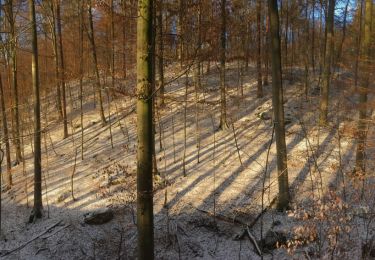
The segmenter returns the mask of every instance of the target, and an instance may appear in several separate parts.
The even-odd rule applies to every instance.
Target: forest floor
[[[227,71],[227,96],[228,130],[218,131],[220,110],[219,73],[215,68],[202,77],[202,89],[195,92],[192,76],[176,78],[180,71],[169,66],[167,70],[166,105],[158,110],[155,118],[157,164],[160,177],[155,178],[154,209],[155,237],[155,254],[157,259],[261,259],[249,238],[234,239],[247,226],[257,241],[272,230],[286,235],[287,243],[274,250],[264,250],[264,259],[305,259],[324,258],[360,259],[363,245],[370,241],[374,231],[374,173],[374,165],[369,164],[364,186],[360,175],[352,175],[355,156],[356,98],[350,82],[350,75],[336,73],[331,95],[329,126],[317,127],[319,97],[318,78],[311,79],[309,96],[305,97],[302,72],[295,70],[284,81],[286,136],[290,190],[293,201],[291,210],[286,213],[276,212],[273,202],[278,192],[275,143],[270,146],[273,134],[271,95],[271,85],[264,86],[264,98],[256,98],[256,70],[251,66],[239,81],[235,64],[231,64]],[[44,217],[31,224],[27,224],[33,203],[33,159],[30,135],[25,132],[25,163],[15,166],[12,171],[14,182],[12,189],[3,193],[0,250],[0,259],[136,259],[137,234],[135,222],[136,210],[136,124],[135,99],[130,96],[120,96],[105,104],[107,119],[111,123],[103,127],[92,96],[86,97],[84,104],[84,125],[80,125],[80,115],[77,82],[70,82],[71,96],[68,109],[70,125],[69,132],[74,134],[63,141],[62,128],[52,103],[53,96],[45,97],[42,110],[45,129],[42,140],[43,154],[43,193]],[[83,214],[104,207],[111,207],[115,214],[114,220],[102,225],[93,226],[83,223]],[[375,154],[371,143],[375,136],[370,126],[367,158]],[[84,132],[83,159],[81,157],[81,126]],[[84,88],[85,93],[92,93],[92,85],[87,81]],[[129,93],[134,84],[134,79],[125,83]],[[109,129],[112,133],[113,149]],[[240,86],[242,80],[243,96]]]

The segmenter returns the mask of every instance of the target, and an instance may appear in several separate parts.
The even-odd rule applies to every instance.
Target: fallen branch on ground
[[[59,229],[57,230],[53,233],[47,236],[41,237],[42,239],[46,239],[53,236],[64,229],[70,226],[70,224],[63,226]]]
[[[246,230],[248,235],[250,239],[250,240],[256,249],[257,252],[259,256],[262,256],[262,253],[258,244],[256,240],[252,234],[251,234],[249,226],[247,226]]]
[[[13,253],[23,248],[35,240],[39,238],[50,231],[50,230],[59,225],[62,223],[62,220],[60,220],[46,229],[46,230],[34,237],[23,244],[11,250],[7,251],[1,255],[3,257]]]

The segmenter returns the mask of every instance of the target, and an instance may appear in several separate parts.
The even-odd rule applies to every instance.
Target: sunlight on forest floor
[[[263,120],[260,115],[271,115],[271,86],[264,86],[265,97],[256,100],[256,86],[254,68],[250,68],[243,80],[244,97],[240,96],[236,67],[232,64],[228,70],[228,116],[231,127],[228,131],[217,131],[219,119],[219,72],[214,71],[204,77],[203,87],[197,94],[197,101],[192,78],[189,78],[186,114],[186,150],[184,146],[185,77],[175,80],[167,87],[166,106],[160,109],[155,119],[157,164],[160,177],[155,180],[155,228],[156,254],[166,259],[176,259],[180,253],[183,258],[203,257],[226,259],[239,255],[245,259],[254,259],[258,258],[249,241],[234,241],[233,237],[241,231],[241,226],[227,222],[235,219],[243,223],[251,223],[262,210],[262,191],[264,186],[264,207],[268,206],[277,194],[276,157],[275,143],[271,147],[267,163],[267,154],[273,130],[271,119]],[[71,123],[70,132],[75,134],[62,141],[62,130],[57,120],[55,108],[51,106],[52,95],[44,100],[42,111],[48,118],[44,118],[45,129],[43,139],[43,196],[45,217],[34,225],[24,225],[32,204],[33,176],[30,138],[26,137],[24,174],[22,164],[14,168],[14,188],[5,194],[3,202],[3,226],[6,242],[0,241],[0,251],[11,249],[33,237],[58,220],[62,220],[66,227],[54,236],[38,241],[6,258],[43,259],[68,254],[69,258],[83,259],[103,256],[116,257],[117,249],[121,244],[126,257],[134,258],[136,243],[136,228],[134,224],[135,204],[136,144],[136,121],[133,97],[121,97],[111,101],[111,126],[114,149],[111,148],[109,125],[102,128],[99,115],[95,109],[90,82],[85,84],[86,99],[84,105],[84,153],[81,161],[81,131],[77,83],[69,85],[73,97],[68,106],[68,118]],[[355,112],[352,108],[352,91],[343,84],[332,88],[332,100],[329,126],[325,128],[317,127],[318,96],[313,93],[306,100],[300,74],[297,68],[293,80],[284,80],[286,128],[289,179],[293,201],[295,223],[287,215],[270,210],[262,219],[264,233],[279,219],[283,228],[290,231],[298,225],[298,216],[302,209],[308,212],[311,208],[303,206],[322,202],[323,198],[342,191],[343,176],[349,176],[353,166],[355,143],[352,136],[355,122],[347,120]],[[94,227],[83,224],[82,217],[85,212],[102,207],[112,207],[115,211],[115,218],[110,224]],[[261,221],[252,228],[256,237],[260,239]],[[348,201],[355,200],[357,188],[348,192]],[[276,250],[273,256],[277,258],[285,256],[285,250]],[[176,73],[170,65],[167,77],[171,79]],[[341,81],[348,80],[345,75],[337,74]],[[183,175],[183,157],[185,153],[185,178]],[[368,137],[372,141],[375,134],[371,131]],[[372,199],[371,188],[366,195]],[[313,91],[316,84],[315,79],[311,84]],[[300,225],[306,233],[309,227]],[[352,247],[357,242],[351,238]],[[330,242],[322,242],[326,248]]]

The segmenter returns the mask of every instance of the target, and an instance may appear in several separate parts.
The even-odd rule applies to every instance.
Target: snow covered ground
[[[271,86],[264,86],[264,98],[256,99],[255,69],[250,67],[243,77],[243,96],[241,96],[236,65],[230,65],[227,71],[228,102],[228,121],[232,128],[226,131],[217,131],[220,110],[219,75],[214,68],[202,78],[202,88],[196,94],[193,79],[189,75],[187,103],[184,102],[186,78],[182,77],[172,81],[166,88],[166,104],[155,116],[157,164],[160,177],[155,179],[154,207],[155,217],[155,254],[157,259],[261,259],[248,237],[240,240],[233,239],[248,225],[255,223],[250,229],[257,241],[270,230],[276,228],[288,235],[288,247],[265,252],[265,259],[307,259],[335,257],[345,259],[361,257],[363,244],[371,238],[374,229],[371,210],[374,204],[373,171],[374,165],[369,164],[365,193],[361,198],[361,182],[351,174],[355,155],[354,133],[356,113],[353,107],[353,90],[343,83],[348,80],[344,74],[337,78],[332,89],[329,126],[324,128],[317,127],[318,108],[317,79],[310,82],[313,92],[305,99],[302,73],[295,71],[294,81],[284,80],[285,114],[288,122],[286,130],[289,179],[293,201],[292,210],[287,213],[277,213],[272,206],[258,219],[260,212],[271,204],[277,194],[276,157],[275,143],[270,147],[273,128],[271,119],[263,120],[259,114],[271,115]],[[25,137],[25,165],[13,167],[14,187],[3,194],[2,209],[2,238],[0,242],[0,258],[11,259],[136,259],[135,190],[136,160],[136,129],[135,98],[122,95],[111,101],[111,128],[113,139],[112,149],[109,126],[101,127],[99,114],[94,106],[90,82],[85,85],[83,161],[81,157],[81,130],[77,86],[73,81],[71,87],[73,99],[68,108],[71,136],[63,141],[61,124],[54,121],[57,117],[54,107],[46,100],[42,110],[47,117],[43,124],[49,126],[43,137],[43,174],[44,218],[32,224],[26,224],[32,207],[33,172],[31,147]],[[111,207],[115,213],[115,218],[107,224],[96,226],[85,225],[82,218],[85,213],[101,207]],[[56,223],[51,230],[11,254],[3,255],[37,236]],[[179,71],[171,66],[167,70],[167,82],[179,75]],[[372,154],[371,142],[374,136],[370,126],[368,157]],[[186,103],[186,150],[184,144],[184,117]],[[183,167],[185,153],[185,177]],[[109,109],[106,102],[107,120]],[[128,82],[129,89],[135,86]],[[299,242],[302,246],[294,248]]]

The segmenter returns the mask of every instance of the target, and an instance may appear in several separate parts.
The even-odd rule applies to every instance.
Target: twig
[[[122,246],[123,240],[123,233],[124,231],[123,228],[120,232],[120,238],[118,250],[118,255],[117,259],[121,260],[119,259],[121,259]]]
[[[36,255],[37,255],[41,252],[49,249],[47,248],[43,247],[45,248],[39,248],[35,254]]]
[[[312,145],[308,137],[308,134],[304,124],[300,118],[296,116],[296,117],[298,120],[305,137],[307,141],[312,154],[312,156],[314,163],[315,167],[318,172],[320,180],[320,184],[321,192],[323,192],[323,185],[322,174],[319,168],[316,156],[314,151],[312,147]],[[319,144],[318,147],[317,149],[319,149]],[[319,134],[318,132],[318,136],[319,138]]]
[[[78,149],[75,149],[74,165],[73,168],[71,176],[71,193],[73,201],[76,201],[76,199],[74,195],[74,176],[76,171],[76,167],[77,157]]]
[[[250,229],[251,228],[252,228],[263,215],[263,214],[267,212],[269,208],[271,208],[273,205],[277,200],[277,196],[275,196],[268,206],[263,209],[261,213],[259,213],[257,217],[248,225]]]
[[[268,164],[269,160],[269,156],[273,141],[275,130],[275,123],[273,123],[271,139],[269,143],[267,151],[265,167],[263,179],[262,184],[261,203],[262,213],[264,209],[264,201],[265,187],[265,183],[267,178]],[[262,240],[263,238],[263,218],[262,218],[260,231],[261,237]],[[270,196],[270,190],[272,189],[269,189],[268,196],[269,194],[268,200]]]
[[[34,237],[23,244],[13,249],[2,254],[2,257],[6,256],[23,248],[35,240],[47,233],[52,229],[57,226],[61,223],[62,223],[62,220],[60,220],[46,229],[46,230]]]
[[[237,140],[236,132],[234,127],[234,123],[232,121],[232,129],[234,137],[236,147],[238,156],[241,166],[243,166],[242,160],[241,158],[240,151]]]
[[[53,236],[57,233],[70,226],[70,224],[66,225],[57,230],[53,233],[47,236],[41,237],[42,239],[46,239]]]
[[[306,250],[302,251],[304,252],[304,256],[308,259],[306,260],[311,260],[311,259],[307,251]]]
[[[247,233],[250,239],[250,240],[256,249],[259,256],[262,256],[262,253],[258,244],[256,240],[252,234],[251,234],[249,226],[247,226],[246,231],[247,229]]]

